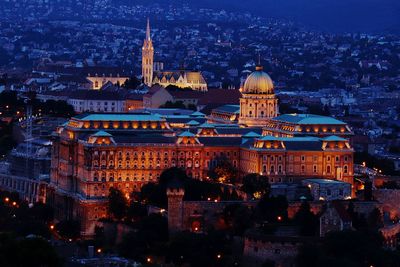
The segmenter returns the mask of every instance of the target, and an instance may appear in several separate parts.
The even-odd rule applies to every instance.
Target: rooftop
[[[307,124],[311,125],[318,124],[324,125],[328,124],[337,125],[344,125],[347,123],[338,120],[334,118],[325,116],[310,114],[285,114],[277,117],[273,118],[273,120],[278,121],[286,122],[290,123],[307,125]]]
[[[142,113],[129,113],[113,114],[109,113],[111,114],[82,114],[75,117],[74,118],[79,120],[92,121],[160,121],[164,120],[157,115],[153,115]]]
[[[326,179],[306,179],[302,181],[306,183],[308,182],[308,183],[325,184],[349,184],[347,183],[342,181]]]

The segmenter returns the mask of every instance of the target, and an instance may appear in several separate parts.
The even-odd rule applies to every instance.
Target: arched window
[[[275,173],[274,165],[271,165],[270,168],[270,172],[271,174]]]
[[[331,172],[331,166],[329,165],[327,165],[327,173],[330,174]]]
[[[98,178],[98,174],[99,173],[95,172],[93,178],[94,181],[97,182],[99,177]]]
[[[346,165],[344,165],[344,174],[347,174],[348,172],[348,166]]]

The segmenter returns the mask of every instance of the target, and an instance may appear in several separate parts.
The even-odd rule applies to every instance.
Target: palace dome
[[[255,71],[247,77],[247,78],[242,89],[242,93],[249,94],[273,94],[274,92],[274,88],[272,80],[268,74],[263,71],[263,67],[259,66],[257,66]]]

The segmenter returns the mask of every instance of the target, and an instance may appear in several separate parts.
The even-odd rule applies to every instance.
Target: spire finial
[[[146,35],[146,40],[151,40],[150,26],[150,22],[149,18],[147,18],[147,22]]]
[[[256,71],[262,71],[263,69],[262,65],[261,64],[261,56],[259,51],[258,56],[258,63],[256,67]]]

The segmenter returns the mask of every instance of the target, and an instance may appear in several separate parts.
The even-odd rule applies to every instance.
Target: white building
[[[351,184],[344,182],[335,180],[321,179],[306,179],[302,181],[302,185],[309,187],[311,194],[315,200],[321,200],[326,201],[339,200],[350,199],[352,191],[351,188]]]

